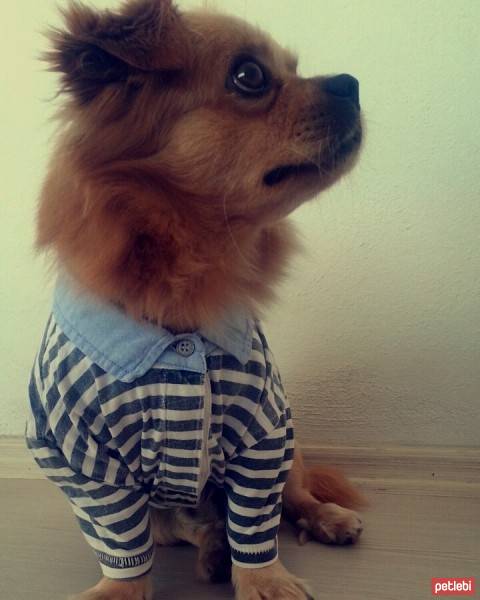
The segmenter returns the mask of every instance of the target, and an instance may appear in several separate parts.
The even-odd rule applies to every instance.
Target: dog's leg
[[[278,559],[276,562],[271,565],[259,569],[243,568],[234,565],[232,572],[232,580],[235,587],[236,595],[236,600],[312,600],[312,597],[305,582],[288,572]]]
[[[294,455],[294,461],[284,490],[283,499],[284,510],[287,518],[300,528],[300,540],[302,544],[310,537],[327,544],[351,544],[357,541],[363,530],[362,523],[357,513],[350,509],[364,506],[366,502],[362,495],[349,483],[341,473],[329,467],[315,467],[306,469],[300,449],[296,447]]]
[[[109,579],[104,577],[96,586],[78,595],[69,598],[69,600],[153,600],[152,582],[148,574],[137,579],[126,581]]]
[[[218,503],[214,501],[214,496],[220,495],[219,502],[225,505],[226,501],[224,493],[219,491],[205,497],[198,509],[186,509],[182,508],[163,510],[152,510],[151,516],[152,530],[155,542],[160,545],[173,545],[186,542],[198,547],[198,556],[196,566],[196,574],[200,580],[212,583],[221,583],[231,581],[231,561],[230,550],[226,533],[225,517]]]

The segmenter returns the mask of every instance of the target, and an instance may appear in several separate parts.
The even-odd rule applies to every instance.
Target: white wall
[[[353,175],[317,200],[299,210],[295,218],[305,238],[306,253],[294,262],[290,279],[282,287],[277,306],[268,314],[267,329],[296,412],[299,436],[308,442],[356,445],[397,444],[478,445],[480,437],[480,128],[479,109],[480,87],[480,2],[465,0],[349,0],[218,0],[216,5],[257,22],[299,53],[302,74],[349,72],[359,77],[368,133],[364,155]],[[54,18],[54,1],[21,0],[8,4],[7,36],[0,39],[2,90],[2,188],[0,248],[1,271],[0,308],[2,316],[0,398],[0,434],[22,434],[28,374],[49,307],[49,293],[42,262],[32,257],[31,246],[34,203],[49,149],[48,100],[54,90],[52,76],[42,73],[34,57],[42,42],[35,31]],[[202,3],[182,1],[183,6]],[[104,0],[99,6],[115,5]]]

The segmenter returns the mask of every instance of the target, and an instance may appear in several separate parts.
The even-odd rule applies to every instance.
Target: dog
[[[61,131],[41,193],[37,219],[37,249],[49,252],[59,273],[54,305],[32,373],[29,392],[32,411],[27,424],[27,442],[42,470],[67,494],[86,539],[95,552],[105,577],[94,587],[75,597],[79,600],[152,599],[151,569],[154,544],[192,543],[199,547],[198,573],[205,580],[233,579],[237,600],[309,598],[307,585],[284,568],[277,555],[277,533],[282,509],[306,538],[341,544],[356,542],[363,528],[354,509],[363,498],[338,472],[323,467],[305,468],[299,447],[294,450],[291,414],[275,363],[259,319],[298,244],[288,214],[335,182],[355,165],[361,145],[362,131],[358,80],[347,74],[302,79],[297,73],[297,58],[260,30],[232,17],[205,11],[181,12],[168,0],[129,0],[115,12],[96,10],[76,2],[63,9],[64,27],[50,31],[51,49],[45,56],[52,70],[61,73]]]

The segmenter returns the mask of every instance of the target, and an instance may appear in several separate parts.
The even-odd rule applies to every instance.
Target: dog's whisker
[[[313,158],[312,157],[312,156],[305,153],[300,152],[297,148],[292,148],[291,151],[292,153],[300,158],[302,162],[308,162],[313,164],[317,167],[320,174],[324,173],[325,171],[321,166],[320,158],[318,156]],[[326,140],[326,138],[323,139]]]

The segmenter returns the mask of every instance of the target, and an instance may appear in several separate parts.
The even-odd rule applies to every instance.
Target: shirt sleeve
[[[232,562],[240,567],[259,568],[272,564],[278,558],[277,537],[282,507],[282,492],[293,461],[293,452],[294,444],[290,410],[287,406],[275,428],[266,436],[252,446],[243,448],[229,463],[226,471],[225,484],[228,499],[227,530],[232,556]]]
[[[68,497],[86,540],[95,553],[105,576],[114,579],[119,579],[140,577],[150,570],[153,562],[154,546],[152,534],[150,529],[149,496],[137,488],[118,487],[89,478],[73,470],[60,450],[42,440],[29,438],[27,443],[34,455],[36,461],[46,474]]]

